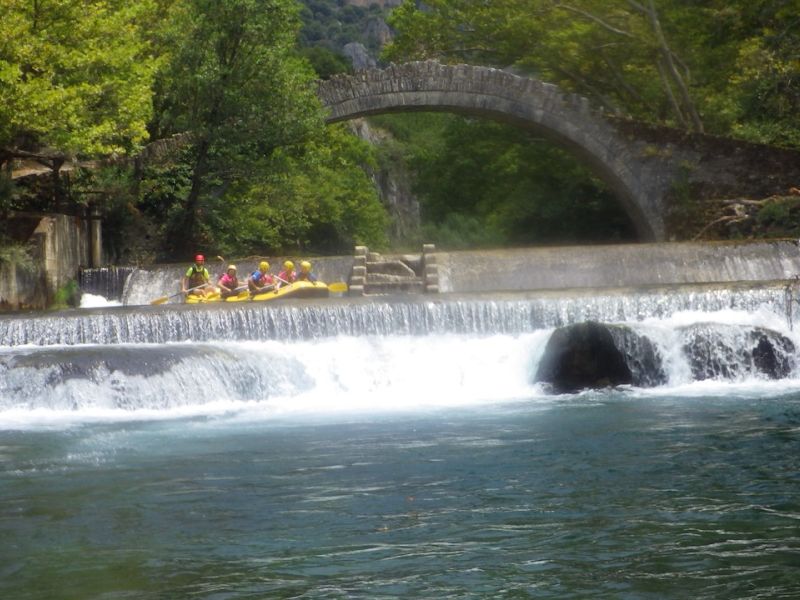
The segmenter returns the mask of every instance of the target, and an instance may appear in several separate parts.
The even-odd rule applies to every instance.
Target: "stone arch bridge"
[[[318,97],[329,112],[328,123],[383,113],[417,111],[443,111],[494,119],[524,128],[565,148],[588,167],[614,191],[644,241],[662,241],[670,238],[670,210],[677,202],[717,197],[740,197],[747,194],[764,196],[785,193],[787,189],[800,183],[800,153],[728,139],[653,126],[609,115],[594,109],[586,98],[564,92],[555,85],[492,68],[467,65],[447,65],[429,61],[394,65],[382,70],[368,70],[319,82]]]

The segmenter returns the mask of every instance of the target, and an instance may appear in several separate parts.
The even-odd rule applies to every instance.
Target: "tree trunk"
[[[674,83],[679,93],[683,105],[694,130],[702,133],[704,128],[698,112],[694,103],[689,93],[685,80],[678,70],[673,59],[673,53],[667,43],[653,0],[648,0],[648,7],[642,6],[635,2],[631,4],[642,8],[649,19],[657,40],[666,71],[669,76]]]
[[[688,128],[688,123],[675,96],[667,74],[664,67],[659,59],[656,57],[656,66],[659,73],[664,91],[672,107],[673,112],[677,118],[682,128]]]
[[[173,248],[174,252],[194,252],[190,248],[198,242],[198,208],[203,185],[203,181],[207,173],[209,144],[205,138],[198,145],[195,166],[193,170],[191,187],[185,203],[183,217],[180,221],[180,230],[174,234]]]

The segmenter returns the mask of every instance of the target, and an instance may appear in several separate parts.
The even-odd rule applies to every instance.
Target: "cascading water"
[[[510,295],[505,297],[457,296],[441,298],[378,300],[334,299],[322,301],[272,305],[253,303],[199,307],[171,306],[90,310],[35,317],[13,316],[0,319],[0,341],[3,346],[144,343],[229,340],[306,339],[342,335],[429,335],[439,333],[490,334],[497,333],[516,334],[590,320],[605,322],[639,321],[648,318],[665,318],[682,311],[716,311],[728,309],[750,312],[767,310],[790,319],[794,307],[788,300],[783,287],[749,290],[693,289],[671,293],[647,292],[627,295],[611,294],[580,295],[571,297]]]
[[[27,600],[66,598],[313,597],[458,598],[514,597],[795,598],[799,589],[797,523],[800,518],[800,389],[796,300],[783,286],[748,289],[703,287],[627,293],[456,295],[410,299],[331,299],[270,304],[116,307],[0,317],[0,593],[0,597]],[[553,396],[535,377],[555,330],[590,320],[607,326],[642,385]]]
[[[658,364],[652,386],[665,389],[704,380],[751,382],[766,378],[754,367],[760,331],[774,332],[782,378],[791,387],[796,367],[794,350],[800,343],[787,320],[787,297],[782,287],[752,290],[692,290],[672,293],[608,294],[568,298],[509,296],[503,298],[459,297],[430,300],[359,301],[339,299],[282,304],[191,307],[110,308],[0,319],[0,418],[8,412],[16,422],[26,410],[41,418],[41,410],[72,411],[71,420],[92,412],[119,411],[115,419],[141,411],[183,414],[260,403],[273,411],[288,407],[334,410],[356,406],[377,408],[374,397],[381,396],[381,408],[423,404],[493,402],[543,396],[534,376],[553,328],[589,320],[622,324],[654,348]],[[631,366],[641,363],[642,348],[620,344]]]
[[[130,278],[132,274],[139,271],[134,267],[119,267],[112,266],[108,267],[81,269],[78,274],[78,284],[83,293],[102,297],[108,300],[121,301],[126,287],[126,283]]]

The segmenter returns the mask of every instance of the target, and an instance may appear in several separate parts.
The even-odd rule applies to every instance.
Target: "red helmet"
[[[195,256],[195,262],[197,263],[204,262],[204,255],[200,254],[199,254]]]

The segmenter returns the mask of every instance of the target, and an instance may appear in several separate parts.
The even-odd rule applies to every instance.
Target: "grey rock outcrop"
[[[761,376],[771,379],[787,378],[796,366],[796,350],[792,341],[779,333],[765,328],[753,328],[713,323],[693,325],[682,330],[684,341],[683,350],[695,380],[718,379],[736,379],[748,376]]]
[[[366,168],[378,192],[382,203],[386,208],[391,217],[390,237],[393,242],[399,242],[416,237],[420,226],[420,208],[418,198],[411,192],[411,176],[402,160],[383,161],[377,169]],[[356,119],[350,122],[350,129],[360,138],[375,146],[391,143],[391,135],[386,131],[372,127],[363,119]]]
[[[375,40],[379,46],[383,46],[392,40],[393,35],[391,29],[382,18],[372,18],[367,23],[364,32],[365,37],[371,40]]]
[[[350,42],[344,46],[343,51],[344,55],[350,60],[354,70],[362,70],[376,67],[377,62],[369,54],[365,46],[358,42]]]
[[[536,375],[535,381],[548,384],[554,393],[572,393],[589,388],[599,388],[633,383],[633,375],[625,360],[623,353],[617,348],[613,337],[607,325],[594,322],[586,322],[557,329],[550,337]]]
[[[629,384],[639,387],[654,387],[668,382],[661,352],[651,340],[625,325],[610,325],[594,322],[585,322],[560,328],[553,333],[547,344],[534,381],[544,383],[555,393],[572,393],[582,390]],[[758,327],[713,323],[701,323],[678,329],[681,341],[681,349],[694,381],[711,379],[734,380],[755,376],[771,379],[781,379],[791,376],[797,365],[795,344],[789,339],[776,331]]]

